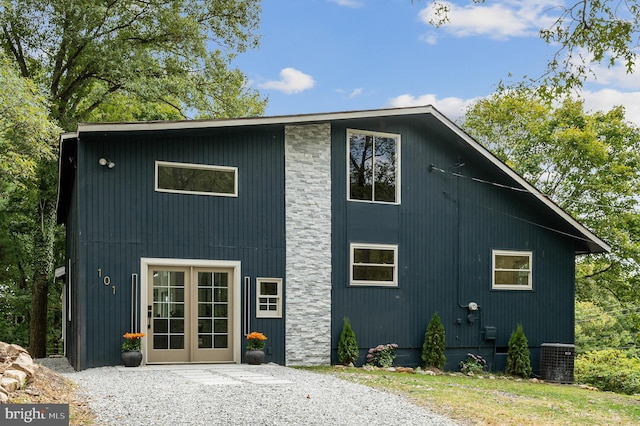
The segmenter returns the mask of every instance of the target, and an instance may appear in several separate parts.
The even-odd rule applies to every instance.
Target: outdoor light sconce
[[[110,160],[106,158],[103,157],[99,159],[99,164],[102,166],[106,166],[110,169],[113,169],[116,165],[115,163]]]

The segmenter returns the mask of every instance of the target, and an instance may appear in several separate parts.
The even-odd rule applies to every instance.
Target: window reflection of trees
[[[397,168],[396,164],[397,142],[396,138],[353,133],[349,135],[350,165],[350,199],[385,202],[396,202],[396,182]]]
[[[158,169],[158,186],[163,189],[184,191],[229,194],[235,193],[235,171],[231,170],[200,169],[194,168],[160,166]]]

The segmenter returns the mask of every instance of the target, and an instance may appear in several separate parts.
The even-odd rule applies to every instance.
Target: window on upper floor
[[[497,290],[532,290],[532,251],[515,251],[493,250],[492,255],[493,259],[492,276],[492,289]]]
[[[237,168],[231,167],[156,161],[155,166],[155,189],[159,192],[183,193],[192,194],[237,197],[238,193],[237,172]]]
[[[397,245],[362,244],[352,243],[350,247],[350,264],[351,268],[350,281],[351,285],[374,286],[387,286],[394,287],[398,286],[397,267],[398,260],[397,249]]]
[[[400,204],[400,186],[399,182],[400,170],[400,135],[347,129],[348,169],[349,178],[348,187],[348,200]]]

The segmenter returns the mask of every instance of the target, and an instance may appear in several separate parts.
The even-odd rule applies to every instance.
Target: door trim
[[[162,266],[216,268],[224,268],[233,270],[232,290],[233,294],[233,327],[232,331],[233,351],[233,363],[239,364],[241,361],[241,294],[241,261],[197,259],[144,258],[141,258],[140,271],[141,296],[140,299],[140,313],[141,331],[146,334],[148,327],[147,307],[148,301],[148,294],[146,286],[148,285],[148,275],[149,267],[154,266]],[[143,351],[143,365],[147,364],[147,356],[146,351]],[[146,347],[146,335],[142,343],[142,347]]]

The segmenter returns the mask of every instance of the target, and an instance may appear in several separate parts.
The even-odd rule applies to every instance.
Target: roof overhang
[[[67,133],[61,137],[60,180],[64,178],[62,173],[64,148],[72,142],[75,150],[75,144],[82,133],[102,133],[160,131],[207,129],[221,128],[244,127],[276,125],[291,125],[357,119],[410,116],[430,116],[436,119],[441,123],[451,132],[530,193],[539,201],[570,226],[576,233],[569,236],[580,240],[582,249],[575,249],[578,254],[611,252],[611,247],[566,212],[465,132],[431,105],[414,107],[308,114],[222,119],[171,121],[130,122],[112,123],[80,123],[76,133]],[[60,205],[58,212],[60,221]],[[59,205],[61,199],[59,190]]]

